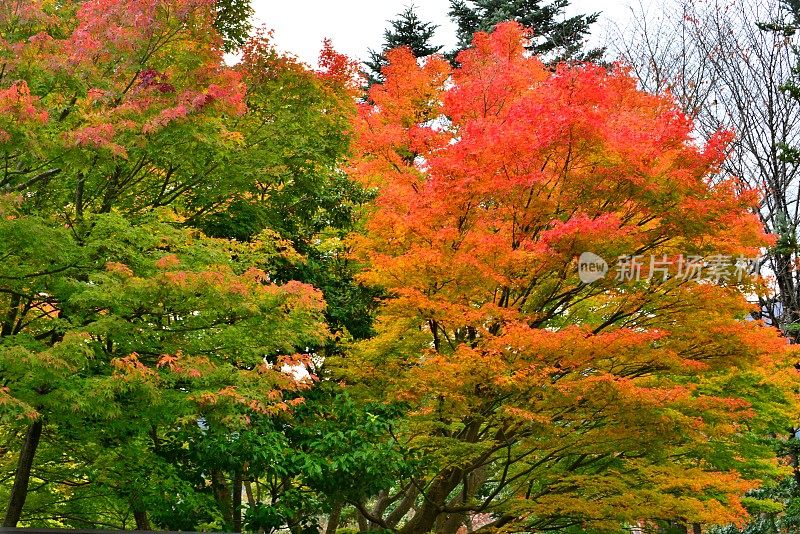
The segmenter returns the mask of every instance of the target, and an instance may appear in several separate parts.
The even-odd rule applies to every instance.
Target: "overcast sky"
[[[378,48],[382,41],[382,35],[388,21],[412,2],[407,0],[254,0],[257,23],[274,30],[276,43],[280,49],[291,52],[307,63],[315,64],[322,39],[328,37],[332,39],[336,49],[354,58],[364,59],[367,48]],[[421,18],[440,25],[436,40],[449,50],[455,43],[454,27],[447,16],[449,0],[415,0]],[[570,14],[584,13],[600,11],[602,15],[596,29],[598,35],[609,21],[625,20],[630,0],[571,0]]]

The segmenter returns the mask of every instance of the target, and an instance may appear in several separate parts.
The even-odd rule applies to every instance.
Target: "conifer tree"
[[[430,22],[422,21],[418,16],[416,6],[412,4],[402,12],[398,14],[396,19],[389,21],[390,27],[384,31],[384,42],[380,51],[369,50],[370,59],[365,62],[367,69],[366,75],[370,86],[382,81],[381,69],[387,64],[386,52],[395,48],[404,47],[409,47],[416,58],[426,57],[438,53],[444,47],[431,43],[438,26]]]
[[[223,40],[225,52],[233,52],[243,45],[247,40],[252,30],[251,19],[254,13],[251,0],[218,0],[215,4],[216,10],[214,26],[219,33]]]
[[[458,49],[452,53],[453,58],[459,51],[470,47],[474,33],[481,31],[488,32],[501,22],[512,20],[532,29],[536,37],[531,43],[529,50],[538,55],[544,55],[555,62],[566,60],[589,61],[599,59],[604,52],[602,48],[586,50],[586,38],[593,23],[597,21],[599,13],[566,17],[564,13],[569,4],[569,0],[554,0],[543,4],[542,0],[451,0],[450,16],[457,25]]]

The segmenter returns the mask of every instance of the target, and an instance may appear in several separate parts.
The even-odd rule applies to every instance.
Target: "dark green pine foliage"
[[[225,52],[235,52],[248,38],[252,30],[251,17],[255,14],[250,0],[218,0],[216,3],[216,17],[214,23],[215,28],[223,38],[224,48]]]
[[[385,53],[390,50],[404,46],[410,48],[414,55],[419,58],[426,57],[440,52],[443,47],[435,45],[431,42],[438,26],[432,23],[422,21],[417,14],[416,8],[413,4],[397,15],[397,19],[389,21],[390,27],[384,31],[384,42],[381,51],[369,50],[370,59],[365,62],[367,79],[370,86],[375,83],[380,83],[382,79],[381,70],[387,63]]]
[[[470,47],[474,33],[482,31],[491,31],[497,23],[513,20],[533,29],[534,37],[530,50],[552,62],[567,61],[592,61],[599,60],[605,50],[600,48],[586,50],[586,40],[592,24],[598,19],[599,13],[566,17],[563,12],[569,5],[569,0],[554,0],[545,4],[540,0],[451,0],[450,17],[457,25],[458,48],[451,54],[454,58],[459,51]]]

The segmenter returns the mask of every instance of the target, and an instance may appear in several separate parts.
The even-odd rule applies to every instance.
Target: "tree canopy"
[[[490,526],[526,532],[577,527],[605,530],[647,519],[678,517],[683,523],[742,522],[747,516],[740,495],[775,466],[770,448],[744,429],[759,429],[762,437],[785,426],[792,410],[756,415],[753,405],[794,403],[774,374],[794,364],[775,330],[745,319],[752,309],[742,295],[750,283],[690,282],[677,276],[602,280],[592,285],[579,281],[574,259],[587,250],[616,262],[622,256],[674,258],[682,254],[750,256],[769,243],[753,210],[757,196],[737,190],[733,180],[714,181],[731,135],[723,131],[702,147],[692,141],[692,124],[667,97],[641,93],[627,71],[590,65],[550,69],[524,52],[530,43],[522,26],[507,22],[490,34],[477,33],[473,46],[460,54],[456,70],[436,57],[421,66],[406,49],[390,53],[385,85],[373,87],[359,115],[353,177],[378,190],[376,206],[355,246],[368,266],[362,279],[387,289],[373,338],[358,345],[356,367],[344,361],[342,371],[369,398],[399,399],[408,404],[405,422],[392,435],[411,457],[424,459],[418,470],[396,486],[398,505],[364,513],[375,525],[403,532],[456,532],[470,514],[490,513]]]
[[[588,61],[600,59],[603,49],[584,50],[591,25],[597,21],[599,13],[566,17],[563,12],[569,5],[569,0],[553,0],[545,2],[541,0],[450,0],[450,16],[457,26],[458,48],[456,52],[470,47],[475,33],[492,31],[497,24],[508,21],[515,21],[533,30],[535,38],[528,40],[527,49],[535,54],[548,57],[553,62],[569,60]]]
[[[453,67],[430,42],[433,29],[410,8],[387,34],[387,46],[376,58],[381,77],[365,97],[358,65],[325,41],[315,68],[277,50],[268,31],[249,28],[250,3],[203,0],[15,0],[0,4],[0,491],[5,526],[335,534],[340,526],[402,534],[481,532],[614,531],[634,526],[743,525],[753,514],[780,509],[782,503],[758,490],[783,478],[782,449],[797,412],[797,352],[778,331],[756,320],[745,296],[766,291],[769,283],[723,258],[747,259],[776,243],[757,218],[758,193],[721,173],[734,134],[723,130],[703,140],[670,95],[642,92],[628,70],[570,61],[592,17],[577,17],[569,44],[542,33],[567,4],[509,3],[455,3],[479,17]],[[586,252],[607,261],[611,273],[590,283],[580,277],[579,260]],[[696,268],[714,272],[691,280],[681,273],[690,257]]]
[[[416,58],[423,58],[440,52],[443,47],[433,44],[433,39],[438,26],[431,23],[422,21],[419,17],[415,6],[411,5],[402,12],[398,14],[396,19],[389,21],[390,27],[384,31],[384,40],[381,51],[369,50],[369,59],[365,63],[368,70],[367,74],[369,83],[376,83],[382,81],[381,70],[387,65],[386,52],[401,47],[408,47]]]
[[[352,223],[351,209],[366,197],[336,169],[347,151],[355,66],[326,46],[317,72],[274,50],[266,34],[258,33],[243,45],[240,64],[225,66],[222,52],[239,37],[217,33],[222,5],[204,0],[102,0],[56,4],[33,0],[6,3],[0,11],[0,159],[3,262],[0,266],[0,357],[3,469],[14,476],[0,493],[6,503],[5,524],[115,528],[242,529],[241,508],[232,487],[279,472],[287,479],[273,497],[276,510],[297,493],[298,478],[316,473],[313,455],[298,452],[294,463],[283,467],[248,462],[250,452],[239,437],[249,428],[260,427],[263,447],[280,446],[286,422],[317,379],[311,360],[351,327],[363,329],[369,298],[361,298],[341,255],[340,238]],[[306,282],[320,280],[331,301],[350,300],[328,315],[323,294]],[[301,521],[284,515],[281,524]],[[220,450],[231,458],[220,462]]]

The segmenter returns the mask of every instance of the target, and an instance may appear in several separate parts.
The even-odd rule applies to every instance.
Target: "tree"
[[[381,69],[387,65],[386,52],[399,47],[408,47],[415,57],[422,58],[438,53],[443,47],[432,44],[432,40],[438,26],[428,22],[423,22],[417,14],[416,8],[413,4],[397,15],[397,19],[389,21],[390,27],[384,31],[384,41],[381,51],[369,50],[370,59],[364,63],[368,70],[367,75],[370,85],[382,81]]]
[[[603,49],[584,50],[591,25],[597,21],[599,13],[562,18],[564,11],[569,6],[569,0],[554,0],[543,5],[541,0],[451,0],[449,15],[457,25],[458,48],[453,54],[470,47],[475,32],[488,32],[501,22],[513,20],[533,30],[536,38],[531,39],[527,47],[534,54],[550,58],[554,63],[565,60],[590,61],[599,59],[603,53]]]
[[[739,177],[744,186],[761,190],[762,201],[759,212],[765,230],[780,237],[764,258],[765,267],[774,275],[774,288],[761,294],[760,301],[763,316],[792,340],[798,340],[795,323],[800,319],[800,302],[798,294],[798,274],[796,270],[798,212],[797,203],[798,169],[785,158],[783,147],[796,145],[800,131],[796,126],[800,113],[800,102],[792,99],[782,86],[790,78],[793,64],[791,36],[761,30],[758,22],[781,19],[784,15],[779,0],[737,0],[729,2],[716,2],[705,5],[681,1],[666,5],[661,17],[655,17],[642,9],[632,20],[632,27],[620,31],[618,54],[632,69],[646,91],[673,93],[685,112],[696,118],[698,134],[706,138],[722,127],[732,129],[737,135],[731,147],[732,153],[723,166],[724,173]]]
[[[275,50],[268,33],[259,30],[242,48],[242,60],[236,67],[247,87],[246,102],[248,113],[236,120],[235,129],[243,135],[241,144],[227,149],[226,173],[241,184],[235,194],[221,200],[219,208],[199,212],[191,222],[212,236],[249,241],[266,229],[277,234],[287,251],[272,272],[277,281],[302,280],[323,290],[327,301],[331,303],[326,312],[332,329],[344,336],[366,337],[370,331],[373,293],[351,282],[356,265],[347,258],[344,236],[354,227],[356,211],[372,197],[342,173],[339,167],[348,151],[354,91],[359,82],[357,65],[334,51],[330,43],[325,43],[318,72],[312,71],[298,61]]]
[[[252,26],[250,20],[254,13],[250,0],[217,0],[214,27],[224,40],[224,50],[227,52],[233,52],[246,43],[252,30]]]
[[[798,195],[798,167],[791,157],[792,147],[798,145],[800,102],[784,89],[793,78],[795,37],[791,27],[792,2],[765,0],[736,0],[707,3],[675,2],[662,5],[660,13],[653,14],[641,6],[635,11],[629,26],[619,30],[615,49],[647,91],[672,94],[686,113],[696,118],[697,135],[705,139],[722,126],[736,132],[730,156],[723,165],[723,172],[738,177],[743,187],[759,190],[762,201],[757,210],[765,231],[778,236],[777,242],[767,249],[761,264],[771,283],[757,293],[759,309],[756,313],[781,332],[792,344],[799,340],[797,322],[799,316],[797,257]],[[776,488],[766,485],[755,493],[763,498],[774,497],[773,509],[748,525],[746,531],[775,531],[795,522],[800,473],[796,415],[780,433],[788,438],[776,450],[793,469],[792,476]],[[788,506],[786,514],[779,515],[774,508]]]
[[[781,54],[773,54],[780,60],[771,64],[760,63],[761,67],[770,66],[776,71],[771,76],[790,75],[778,89],[786,92],[775,99],[771,94],[766,107],[772,111],[766,116],[772,120],[769,124],[782,123],[788,126],[769,138],[778,147],[772,147],[771,155],[777,164],[771,168],[773,177],[764,182],[772,187],[784,186],[787,190],[772,194],[772,198],[784,199],[782,203],[768,202],[762,209],[768,213],[774,212],[783,213],[786,221],[782,229],[788,234],[782,236],[780,245],[771,253],[776,256],[770,263],[770,267],[783,264],[787,270],[777,273],[778,282],[775,294],[771,295],[766,308],[774,324],[782,329],[793,342],[797,342],[797,328],[794,322],[796,304],[795,291],[797,276],[792,265],[796,248],[796,237],[791,229],[797,224],[792,216],[786,216],[787,208],[798,201],[797,188],[793,178],[800,163],[796,132],[791,127],[796,116],[792,113],[800,101],[797,80],[799,71],[798,46],[795,37],[800,19],[800,4],[795,0],[782,0],[782,11],[773,3],[765,18],[756,22],[760,29],[773,34],[766,36],[769,43],[770,37]],[[743,532],[749,534],[777,533],[783,530],[796,528],[800,521],[800,445],[795,424],[788,430],[789,438],[778,451],[792,468],[792,473],[775,486],[768,485],[750,493],[763,501],[770,499],[771,506],[759,510],[759,514],[742,529],[728,528],[727,532]],[[793,51],[795,65],[788,71],[789,60],[784,54],[789,48]],[[782,171],[788,180],[775,180],[776,171]],[[769,84],[767,93],[777,93],[774,84]],[[763,12],[752,16],[766,16]],[[770,160],[762,155],[761,160]]]
[[[17,208],[8,209],[11,235],[27,230],[34,221],[63,243],[53,249],[21,248],[8,250],[3,289],[3,375],[11,396],[25,408],[12,433],[28,421],[4,523],[14,527],[21,516],[36,453],[41,439],[50,440],[48,425],[63,423],[65,397],[80,391],[88,375],[112,373],[112,362],[128,357],[114,353],[114,339],[106,338],[108,358],[97,368],[81,329],[89,319],[70,314],[69,300],[114,258],[112,253],[95,258],[85,244],[92,241],[92,232],[104,227],[93,215],[109,215],[114,209],[131,213],[144,205],[156,208],[187,184],[161,190],[145,187],[172,177],[191,180],[193,170],[185,167],[177,174],[152,172],[166,156],[181,130],[199,135],[193,149],[184,149],[190,160],[212,147],[225,143],[214,115],[241,113],[239,83],[218,64],[219,52],[211,42],[217,35],[208,29],[211,17],[207,4],[187,2],[150,4],[115,2],[87,2],[77,6],[18,2],[0,18],[4,52],[3,89],[3,175],[4,203],[13,206],[15,194],[22,199]],[[53,250],[63,250],[62,264],[54,270],[40,267],[52,257]],[[20,371],[18,361],[27,361],[28,369],[41,369],[41,374]],[[182,73],[171,78],[161,70],[168,65]],[[186,41],[204,45],[193,51],[184,48]],[[60,380],[47,380],[43,372],[60,374]],[[64,244],[71,232],[72,247]]]
[[[353,502],[368,523],[397,532],[454,533],[481,514],[489,514],[488,523],[475,531],[533,531],[571,528],[613,530],[646,519],[709,524],[740,523],[748,517],[740,499],[745,490],[776,474],[771,445],[758,439],[787,425],[794,409],[792,357],[775,330],[746,319],[752,309],[743,296],[757,281],[733,276],[732,265],[698,283],[679,275],[679,258],[753,256],[769,241],[752,210],[758,197],[729,179],[716,179],[732,136],[722,131],[702,147],[692,140],[693,124],[668,97],[641,93],[627,71],[590,65],[560,66],[554,72],[525,51],[530,44],[521,25],[506,22],[489,34],[477,33],[472,47],[459,54],[457,69],[434,57],[422,65],[405,49],[390,52],[385,84],[374,86],[358,117],[353,176],[379,193],[356,249],[368,266],[363,279],[386,288],[373,339],[359,343],[355,354],[338,365],[353,392],[371,399],[398,399],[408,404],[405,422],[393,426],[392,436],[418,468],[374,500]],[[621,275],[586,284],[578,278],[576,258],[588,250],[608,259]],[[646,255],[674,261],[667,276],[625,277],[625,265]]]
[[[348,147],[347,131],[353,109],[353,64],[327,46],[319,72],[275,53],[261,35],[243,47],[244,62],[234,68],[223,63],[223,39],[215,28],[221,6],[202,0],[96,0],[56,3],[24,0],[0,5],[0,257],[0,432],[6,525],[130,528],[146,529],[167,525],[186,530],[241,528],[240,500],[248,456],[234,447],[243,432],[290,428],[291,415],[316,379],[313,362],[330,342],[322,294],[303,281],[316,277],[334,292],[360,294],[338,262],[345,250],[335,239],[346,231],[362,192],[335,169]],[[174,453],[178,451],[234,451],[223,462],[206,454],[199,467]],[[343,338],[351,318],[370,324],[356,301],[334,326]],[[305,486],[304,471],[294,468],[287,494]]]

